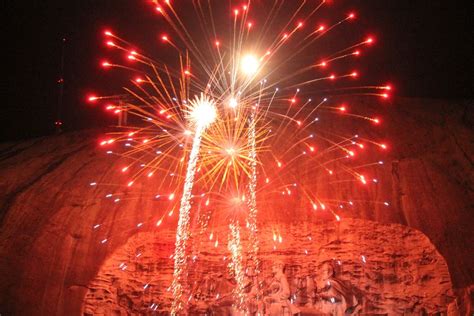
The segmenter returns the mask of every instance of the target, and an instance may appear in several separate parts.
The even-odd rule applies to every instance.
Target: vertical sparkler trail
[[[242,249],[240,237],[240,229],[238,220],[233,220],[229,226],[230,230],[230,237],[228,245],[229,250],[231,254],[231,267],[234,272],[234,275],[237,285],[234,291],[235,300],[234,301],[234,305],[237,310],[242,311],[244,307],[244,302],[245,298],[244,291],[244,271],[242,263]]]
[[[258,239],[257,232],[258,234],[257,225],[257,207],[256,196],[257,176],[256,145],[256,109],[254,109],[251,114],[249,121],[249,133],[248,137],[249,153],[249,163],[251,168],[248,189],[248,197],[247,201],[249,212],[248,219],[250,234],[251,252],[250,256],[254,264],[257,273],[258,275],[259,269],[258,251],[259,249]]]
[[[200,148],[202,134],[205,129],[204,125],[199,125],[196,129],[187,169],[179,213],[179,217],[176,236],[174,263],[174,268],[172,288],[173,292],[173,301],[171,313],[172,315],[176,315],[178,311],[182,310],[183,306],[182,296],[184,291],[183,284],[186,284],[186,278],[187,274],[186,267],[186,243],[189,237],[189,230],[190,210],[191,206],[190,202],[198,157]]]
[[[183,286],[186,282],[187,274],[186,245],[190,232],[189,228],[192,191],[196,170],[197,161],[199,156],[200,147],[203,133],[208,125],[213,123],[217,116],[215,102],[211,100],[202,93],[201,96],[192,101],[189,114],[189,119],[195,126],[195,133],[186,173],[179,213],[179,217],[176,237],[174,261],[174,269],[172,286],[173,294],[173,301],[171,311],[171,315],[176,315],[183,307],[184,303],[182,299],[184,290]]]

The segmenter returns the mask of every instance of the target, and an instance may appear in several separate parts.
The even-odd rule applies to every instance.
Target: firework
[[[346,68],[351,59],[360,57],[365,48],[376,41],[369,36],[331,50],[322,56],[314,56],[310,49],[347,23],[355,19],[355,13],[345,14],[330,25],[316,23],[319,12],[325,8],[325,0],[316,4],[305,1],[276,1],[272,4],[247,2],[235,8],[194,0],[195,18],[180,18],[180,5],[167,1],[153,1],[159,19],[164,19],[170,27],[170,33],[160,35],[161,44],[176,52],[176,59],[168,62],[149,57],[109,30],[105,31],[106,46],[125,53],[127,64],[104,61],[100,64],[106,69],[119,68],[132,72],[131,84],[125,88],[125,94],[106,96],[88,95],[89,102],[104,102],[106,110],[122,117],[130,115],[129,123],[100,142],[108,151],[130,161],[120,172],[133,174],[125,186],[130,187],[142,179],[160,177],[157,197],[168,196],[171,217],[175,208],[179,209],[174,260],[173,298],[172,313],[176,314],[186,307],[187,242],[193,230],[191,224],[193,200],[201,199],[200,205],[216,209],[197,230],[209,229],[216,248],[219,240],[212,233],[212,225],[228,224],[230,230],[228,248],[231,253],[233,271],[237,281],[236,300],[241,303],[244,298],[242,256],[252,260],[258,274],[260,268],[259,259],[258,224],[262,218],[270,219],[276,216],[270,211],[261,212],[260,201],[272,200],[277,196],[288,198],[298,194],[310,210],[330,213],[335,220],[341,220],[340,210],[355,203],[349,199],[343,201],[326,198],[311,181],[303,182],[297,175],[302,166],[328,184],[359,182],[362,186],[374,181],[362,170],[380,164],[380,160],[357,166],[356,156],[369,146],[384,150],[388,145],[361,136],[353,131],[346,131],[345,124],[330,123],[328,128],[320,128],[320,117],[342,117],[376,125],[381,123],[381,118],[351,112],[348,105],[338,100],[346,95],[376,96],[384,99],[389,97],[390,85],[337,86],[336,82],[357,80],[361,75],[352,69],[336,74],[330,71],[332,65],[338,70]],[[246,223],[249,247],[243,249],[240,223]],[[274,248],[284,240],[279,230],[275,227]],[[251,18],[258,15],[259,9],[270,14],[257,23]],[[219,9],[231,14],[227,22],[220,21]],[[224,28],[221,24],[230,26],[230,34],[217,33]],[[162,215],[153,219],[158,227],[165,219]],[[123,145],[126,150],[112,151],[109,147]],[[338,95],[333,102],[329,95]]]
[[[211,100],[201,94],[201,98],[197,98],[191,102],[190,119],[195,127],[194,137],[192,144],[192,148],[188,162],[181,201],[179,212],[179,217],[176,238],[176,246],[174,258],[174,267],[173,282],[172,286],[174,298],[172,309],[172,314],[182,309],[183,279],[186,275],[186,243],[189,237],[189,221],[190,217],[189,212],[191,208],[190,199],[191,201],[192,191],[201,141],[202,134],[206,128],[215,120],[217,115],[216,110],[215,103]]]
[[[249,164],[251,169],[249,177],[248,190],[248,223],[250,234],[251,257],[258,275],[259,269],[258,251],[259,249],[258,241],[257,216],[257,198],[256,194],[257,188],[257,174],[256,129],[256,115],[253,111],[249,120],[249,135],[248,139],[249,151]]]
[[[233,221],[229,226],[230,232],[230,236],[228,246],[231,256],[231,261],[230,268],[233,270],[237,285],[234,291],[234,307],[238,310],[243,310],[244,308],[245,293],[244,292],[244,268],[242,264],[242,247],[240,237],[240,229],[238,221]]]

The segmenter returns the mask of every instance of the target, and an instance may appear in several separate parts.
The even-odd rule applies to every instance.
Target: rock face
[[[141,243],[139,233],[154,234],[156,219],[166,215],[158,231],[173,231],[176,226],[176,213],[168,216],[169,208],[165,201],[157,201],[152,198],[155,183],[139,184],[129,191],[120,190],[120,204],[103,197],[110,193],[119,194],[116,184],[127,179],[117,178],[116,171],[124,162],[105,155],[97,145],[98,133],[93,131],[68,134],[0,146],[0,313],[19,315],[79,315],[90,303],[90,291],[134,241]],[[468,313],[474,280],[474,258],[473,165],[474,158],[472,103],[409,99],[400,98],[387,105],[372,105],[363,100],[353,99],[353,107],[361,106],[384,117],[384,126],[377,131],[363,129],[360,133],[371,138],[388,140],[391,148],[383,159],[385,164],[373,172],[380,182],[363,190],[357,190],[352,183],[329,185],[301,168],[299,177],[319,190],[320,195],[327,199],[344,200],[349,196],[360,202],[354,207],[341,210],[342,223],[350,218],[374,221],[381,224],[396,223],[415,229],[426,235],[437,250],[447,263],[452,285],[462,312]],[[303,221],[310,227],[301,232],[309,232],[332,219],[322,212],[312,213],[302,197],[296,195],[291,202],[277,197],[258,201],[261,212],[260,222],[271,227],[282,224],[293,226]],[[427,310],[434,310],[439,298],[443,297],[444,290],[436,294],[422,294],[417,300],[427,303]],[[402,268],[402,275],[417,275],[411,282],[422,280],[430,285],[438,279],[423,279],[424,270],[404,272]],[[404,245],[389,251],[404,251],[413,255],[413,264],[422,252]],[[372,283],[381,291],[397,291],[398,287],[378,288],[379,277],[372,275]],[[343,267],[355,268],[356,256],[344,259]],[[399,284],[399,274],[382,277]],[[362,288],[370,298],[371,292],[364,287],[369,278],[363,277]],[[95,187],[88,186],[91,181],[107,184]],[[433,287],[433,291],[449,286],[444,283]],[[400,304],[409,308],[418,308],[402,300]],[[390,207],[369,201],[388,201]],[[348,129],[357,130],[356,126],[347,123]],[[311,258],[318,264],[323,257]],[[375,257],[387,263],[382,254]],[[373,305],[377,308],[387,309],[386,305]],[[406,262],[402,259],[394,258],[394,262]],[[219,242],[226,243],[222,235]],[[101,227],[92,229],[99,222]]]
[[[286,231],[288,237],[281,242],[272,240],[272,231],[269,226],[262,228],[259,234],[263,279],[269,279],[273,262],[278,261],[284,262],[294,304],[307,315],[321,314],[317,304],[309,304],[311,294],[307,278],[313,278],[315,283],[324,262],[333,262],[337,278],[353,287],[360,302],[362,314],[413,314],[446,312],[448,303],[453,300],[452,286],[446,263],[427,238],[421,232],[399,225],[386,225],[369,221],[348,219],[342,222],[330,222],[323,224],[298,223],[291,225],[283,225],[279,228]],[[98,274],[91,282],[83,304],[84,315],[141,315],[152,312],[161,313],[169,312],[172,295],[168,290],[173,276],[173,261],[170,257],[173,253],[175,238],[173,230],[137,233],[105,261]],[[217,285],[225,274],[230,258],[225,241],[216,247],[207,235],[195,236],[191,242],[200,244],[199,251],[194,251],[189,260],[190,272],[188,280],[193,286],[191,305],[205,306],[219,303],[215,298],[225,296]],[[215,234],[224,233],[227,228],[215,229]],[[208,308],[218,315],[218,308]],[[248,241],[243,237],[244,246]],[[206,286],[215,282],[216,286]],[[243,264],[247,261],[243,255]]]

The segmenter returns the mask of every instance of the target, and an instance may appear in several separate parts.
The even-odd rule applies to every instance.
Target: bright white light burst
[[[208,97],[201,93],[200,97],[196,96],[195,99],[190,102],[191,106],[190,109],[189,118],[196,126],[205,128],[211,124],[216,120],[217,116],[217,111],[215,102]]]
[[[259,69],[260,63],[258,59],[253,55],[247,54],[242,58],[241,63],[241,69],[243,73],[250,76],[256,74]]]
[[[236,98],[232,97],[233,98],[230,98],[228,103],[229,107],[234,108],[236,108],[238,106],[238,102]]]

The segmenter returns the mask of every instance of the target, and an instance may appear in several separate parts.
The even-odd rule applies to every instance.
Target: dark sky
[[[105,52],[101,33],[106,25],[131,40],[145,45],[150,54],[160,54],[157,38],[165,29],[151,9],[148,0],[80,0],[57,1],[49,0],[3,0],[2,4],[3,24],[2,50],[5,52],[2,91],[5,98],[0,107],[0,140],[10,140],[52,134],[57,113],[58,86],[56,82],[60,73],[61,39],[66,37],[64,78],[65,86],[61,116],[66,130],[110,125],[113,121],[99,109],[92,108],[84,102],[84,95],[91,90],[99,92],[110,89],[110,74],[104,74],[97,66]],[[472,2],[424,0],[331,0],[335,15],[354,9],[360,17],[354,29],[360,34],[375,34],[378,43],[370,54],[370,67],[367,72],[370,79],[374,81],[392,82],[396,87],[396,94],[404,96],[440,98],[473,98],[473,77]],[[177,6],[190,6],[191,0],[174,0]],[[264,0],[254,0],[259,4]],[[225,0],[216,1],[227,4]]]

